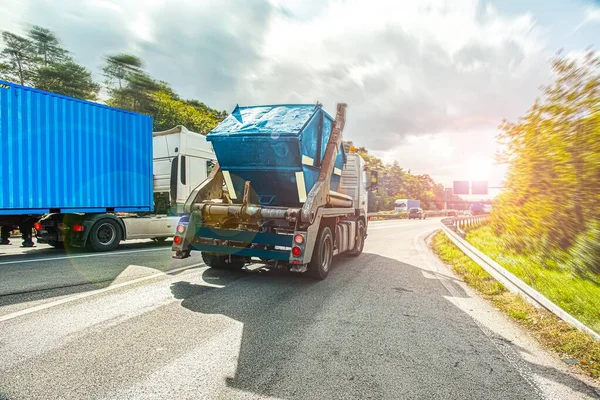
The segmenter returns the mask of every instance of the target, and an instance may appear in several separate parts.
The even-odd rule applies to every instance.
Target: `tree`
[[[169,129],[177,125],[183,125],[192,131],[203,134],[207,134],[211,130],[220,122],[211,111],[201,111],[187,102],[173,98],[168,92],[158,91],[152,95],[154,102],[154,129],[158,131]]]
[[[73,97],[89,100],[96,100],[100,86],[92,80],[91,72],[84,67],[71,60],[66,61],[66,62],[48,65],[37,70],[33,80],[35,87],[45,90]]]
[[[32,73],[31,69],[35,59],[35,49],[33,43],[28,39],[10,32],[4,31],[2,34],[2,38],[5,44],[5,47],[0,54],[1,57],[7,61],[3,65],[3,78],[12,81],[16,81],[22,85],[30,82]]]
[[[526,115],[513,122],[503,122],[499,141],[507,147],[501,158],[509,167],[505,185],[506,189],[494,209],[493,225],[497,233],[503,235],[508,245],[519,251],[549,254],[556,250],[567,250],[575,243],[581,249],[595,237],[600,216],[599,204],[600,198],[596,185],[600,178],[600,58],[591,51],[582,61],[558,56],[551,62],[556,77],[554,82],[543,90],[541,99],[535,102]],[[597,263],[597,258],[591,258],[586,262]]]
[[[40,59],[43,67],[47,67],[50,64],[63,62],[67,60],[68,52],[60,46],[58,39],[54,33],[47,29],[39,26],[33,26],[28,33],[28,35],[33,45],[35,53]]]
[[[115,81],[118,83],[118,89],[123,89],[123,81],[127,79],[132,74],[141,73],[143,64],[139,57],[130,54],[120,53],[122,54],[111,55],[106,57],[106,66],[102,69],[107,79],[107,86],[112,87]]]
[[[118,54],[106,57],[107,64],[103,69],[106,80],[107,88],[110,96],[109,105],[134,111],[150,114],[152,113],[152,93],[161,89],[172,92],[169,86],[164,82],[157,82],[153,78],[143,71],[143,62],[139,57],[128,54]]]

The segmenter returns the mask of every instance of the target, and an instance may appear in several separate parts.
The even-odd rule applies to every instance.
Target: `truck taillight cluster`
[[[84,225],[76,224],[74,226],[73,224],[72,230],[75,232],[83,232],[85,229]]]
[[[178,235],[174,236],[173,241],[176,245],[178,245],[182,243],[182,239],[181,236],[176,236]]]
[[[183,225],[178,225],[176,229],[176,232],[179,233],[184,233],[185,231],[185,226]]]
[[[33,224],[33,226],[35,230],[40,231],[44,228],[43,227],[41,223],[37,222]]]
[[[291,250],[292,256],[295,257],[300,257],[303,253],[304,251],[305,239],[304,235],[300,234],[295,234],[293,238],[293,246]],[[292,263],[295,264],[299,264],[298,260],[293,260]]]

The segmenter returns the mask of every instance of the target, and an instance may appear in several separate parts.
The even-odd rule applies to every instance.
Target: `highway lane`
[[[11,285],[18,284],[34,292],[0,297],[0,314],[0,398],[14,399],[249,398],[434,398],[481,399],[592,398],[592,388],[536,345],[535,341],[475,295],[432,257],[423,239],[438,226],[438,220],[417,221],[386,221],[372,223],[364,254],[357,258],[338,258],[327,280],[321,282],[277,271],[218,271],[204,267],[197,256],[187,260],[172,260],[170,251],[147,243],[121,247],[120,252],[99,257],[55,258],[30,252],[31,262],[16,263],[20,258],[0,259],[0,281],[8,277]],[[64,276],[64,284],[56,286]]]

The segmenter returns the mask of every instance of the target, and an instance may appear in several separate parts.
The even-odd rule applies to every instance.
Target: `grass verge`
[[[437,232],[432,241],[432,247],[434,251],[443,262],[448,265],[468,284],[474,288],[485,298],[521,325],[529,329],[540,342],[564,357],[573,358],[579,361],[579,366],[586,372],[596,379],[600,379],[600,341],[596,341],[590,334],[579,331],[544,309],[537,309],[526,302],[518,295],[509,292],[502,284],[497,281],[453,244],[443,232]]]
[[[573,316],[595,331],[600,333],[600,284],[593,280],[584,278],[574,273],[559,262],[552,261],[552,255],[538,254],[516,254],[507,247],[500,236],[494,234],[490,226],[485,226],[468,232],[467,239],[470,243],[552,301]]]

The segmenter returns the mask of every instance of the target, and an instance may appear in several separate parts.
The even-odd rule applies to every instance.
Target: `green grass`
[[[472,244],[525,282],[592,329],[600,333],[600,284],[571,273],[570,269],[561,267],[557,262],[541,254],[526,256],[512,253],[505,248],[501,237],[494,235],[490,227],[486,226],[467,233],[467,240]]]
[[[432,248],[441,260],[448,265],[468,284],[474,288],[485,298],[520,324],[528,329],[545,345],[562,355],[579,360],[581,369],[596,378],[600,378],[600,341],[595,340],[591,335],[577,330],[546,310],[536,308],[527,303],[518,295],[511,293],[484,270],[458,249],[447,237],[442,231],[433,237]],[[486,237],[490,232],[488,228],[483,228],[471,233],[471,237],[487,239],[489,243],[496,243],[495,239]],[[537,280],[546,274],[535,274],[531,271],[527,271],[529,276],[533,276]],[[483,247],[482,251],[487,252]],[[587,304],[584,300],[583,304]]]

